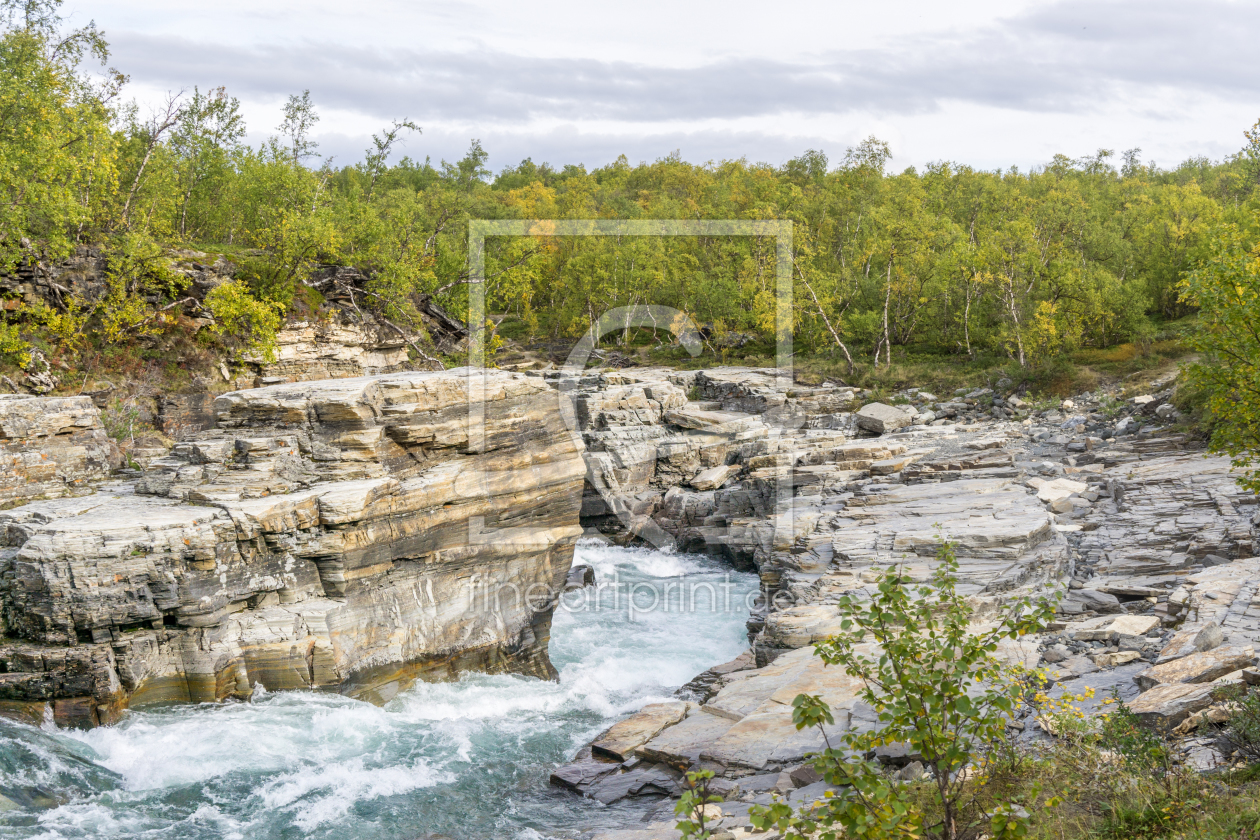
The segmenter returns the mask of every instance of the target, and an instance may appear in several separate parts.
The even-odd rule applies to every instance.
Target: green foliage
[[[268,362],[275,361],[276,337],[282,324],[282,305],[274,301],[256,298],[244,284],[238,280],[215,287],[206,295],[205,306],[216,319],[211,328],[215,333],[240,339],[247,347],[260,355]]]
[[[1251,490],[1260,490],[1260,378],[1260,334],[1256,331],[1260,311],[1260,213],[1252,213],[1250,230],[1231,224],[1217,229],[1210,245],[1209,255],[1199,268],[1186,274],[1182,283],[1183,300],[1201,309],[1196,328],[1187,339],[1193,348],[1204,354],[1200,362],[1189,367],[1188,378],[1191,387],[1206,393],[1207,408],[1215,420],[1211,441],[1212,451],[1227,453],[1235,466],[1246,471],[1239,483]]]
[[[1178,285],[1187,271],[1228,273],[1229,231],[1244,227],[1260,184],[1260,127],[1246,133],[1246,148],[1224,163],[1194,158],[1169,171],[1141,163],[1139,150],[1056,158],[1035,170],[982,171],[946,162],[892,174],[889,146],[873,136],[833,157],[812,148],[780,167],[734,159],[694,166],[674,155],[633,166],[624,158],[597,169],[523,161],[492,178],[480,140],[457,162],[390,158],[420,127],[403,118],[376,133],[361,162],[334,170],[312,137],[321,117],[309,90],[287,98],[275,137],[250,149],[238,101],[223,87],[198,88],[155,109],[116,102],[125,77],[112,72],[102,82],[84,71],[109,53],[98,30],[64,28],[57,0],[3,0],[0,28],[0,271],[24,262],[61,260],[83,244],[113,249],[107,300],[50,300],[53,315],[31,306],[21,317],[68,352],[84,342],[75,333],[111,341],[150,337],[176,323],[162,308],[172,302],[153,259],[133,271],[141,243],[184,243],[231,256],[252,299],[276,304],[287,314],[304,313],[320,265],[353,265],[368,279],[330,297],[422,336],[430,301],[460,316],[468,303],[467,225],[470,219],[781,219],[793,222],[793,308],[776,312],[774,242],[760,237],[553,237],[543,221],[529,237],[492,237],[485,244],[487,313],[523,340],[573,338],[611,307],[648,303],[676,307],[719,336],[745,336],[738,346],[712,345],[723,361],[771,356],[779,322],[791,329],[798,352],[840,365],[840,375],[892,384],[920,358],[946,359],[988,370],[1009,360],[1016,380],[1055,392],[1086,383],[1072,378],[1073,355],[1131,346],[1136,355],[1115,366],[1156,365],[1158,323],[1217,302]],[[1251,442],[1226,430],[1219,446],[1246,448]],[[628,344],[643,336],[632,328],[619,338]]]
[[[705,805],[721,803],[723,798],[709,792],[709,785],[715,774],[711,771],[703,770],[688,773],[686,777],[686,788],[674,808],[675,814],[682,818],[675,824],[681,835],[681,840],[708,840],[713,836],[705,810]]]
[[[1152,767],[1158,774],[1166,771],[1172,763],[1174,756],[1169,744],[1157,733],[1148,727],[1143,726],[1137,716],[1122,704],[1118,706],[1103,719],[1099,733],[1099,745],[1117,755],[1128,769],[1149,772]]]
[[[847,787],[846,793],[827,799],[821,808],[794,813],[784,804],[754,811],[753,824],[782,831],[786,838],[879,838],[931,836],[950,840],[973,833],[976,825],[987,822],[994,837],[1022,837],[1027,828],[1018,803],[1002,802],[987,811],[980,807],[973,788],[988,775],[1006,740],[1006,724],[1021,702],[1024,687],[1006,672],[995,654],[1000,642],[1043,629],[1054,613],[1053,602],[1020,599],[1008,604],[999,620],[985,630],[971,627],[972,609],[956,589],[958,565],[953,544],[941,542],[930,583],[917,586],[895,566],[880,575],[869,601],[846,595],[839,602],[842,632],[815,647],[825,662],[862,681],[859,697],[876,711],[877,725],[869,731],[850,729],[838,734],[834,744],[826,727],[835,723],[830,710],[819,698],[801,695],[792,703],[796,728],[818,727],[829,745],[813,764],[830,784]],[[920,755],[929,775],[931,810],[921,807],[906,784],[891,779],[865,757],[878,747],[903,743],[909,753]]]
[[[7,0],[1,8],[10,25],[0,33],[0,270],[7,270],[19,261],[35,258],[41,252],[55,259],[66,256],[73,248],[78,231],[94,222],[100,204],[111,197],[117,180],[116,141],[110,130],[108,100],[115,92],[121,77],[114,76],[102,89],[80,74],[80,64],[95,58],[103,64],[108,54],[103,37],[92,25],[59,34],[56,2],[18,2]]]
[[[120,444],[129,444],[133,442],[140,424],[140,412],[133,399],[129,398],[113,397],[101,414],[102,424],[108,436]]]
[[[1224,688],[1218,697],[1230,704],[1231,716],[1224,735],[1224,741],[1250,763],[1260,762],[1260,691],[1245,683]]]
[[[186,278],[172,271],[163,248],[143,234],[127,233],[116,238],[108,252],[106,279],[107,289],[105,294],[91,304],[92,313],[99,322],[102,336],[110,343],[157,333],[174,318],[166,304],[187,284]]]
[[[31,362],[31,349],[29,343],[21,336],[19,326],[3,319],[0,323],[0,359],[23,368]]]

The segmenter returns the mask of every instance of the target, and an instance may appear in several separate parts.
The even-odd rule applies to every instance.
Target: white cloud
[[[811,146],[837,152],[871,132],[893,140],[900,165],[949,158],[987,167],[1036,163],[1058,150],[1080,155],[1099,146],[1142,147],[1166,163],[1198,152],[1217,156],[1240,146],[1240,132],[1260,114],[1260,75],[1254,72],[1252,37],[1260,28],[1260,5],[1223,0],[1086,2],[1082,0],[1021,5],[895,3],[882,20],[872,17],[872,5],[789,3],[777,17],[766,7],[695,4],[670,15],[670,5],[652,0],[626,20],[563,0],[542,4],[458,3],[376,7],[373,12],[315,3],[300,21],[285,3],[216,8],[217,17],[121,2],[107,8],[123,27],[102,16],[119,67],[132,75],[141,93],[222,84],[245,102],[252,128],[261,136],[276,122],[284,95],[309,87],[324,116],[322,143],[344,162],[357,158],[369,133],[395,117],[407,116],[425,126],[424,136],[407,144],[412,156],[459,157],[472,136],[481,138],[497,167],[523,158],[600,165],[624,151],[632,160],[657,158],[678,147],[689,160],[745,157],[778,163]],[[241,37],[228,37],[232,24],[250,24]]]

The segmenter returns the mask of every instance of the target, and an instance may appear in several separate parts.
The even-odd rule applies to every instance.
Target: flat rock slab
[[[551,775],[549,780],[551,785],[564,788],[579,793],[584,793],[603,778],[619,771],[620,767],[617,763],[592,758],[589,754],[585,755],[579,754],[579,757],[572,762],[556,769]]]
[[[1071,637],[1079,641],[1109,641],[1117,638],[1121,635],[1142,636],[1160,625],[1160,619],[1154,616],[1141,616],[1122,615],[1118,616],[1106,616],[1085,622],[1071,632]]]
[[[1108,669],[1133,662],[1141,658],[1141,654],[1136,651],[1119,651],[1119,652],[1094,655],[1093,660],[1098,667]]]
[[[636,749],[653,738],[666,728],[682,721],[687,714],[688,703],[681,701],[647,705],[630,717],[618,722],[590,745],[594,756],[624,761],[631,757]]]
[[[899,472],[905,467],[917,460],[920,456],[916,454],[908,454],[872,462],[869,468],[872,475],[888,475]]]
[[[1196,652],[1195,640],[1202,628],[1196,627],[1178,631],[1161,650],[1155,662],[1157,666],[1191,654]]]
[[[822,734],[816,729],[797,730],[792,718],[793,710],[790,705],[769,704],[766,710],[750,714],[728,729],[701,752],[700,758],[730,767],[764,770],[771,765],[783,765],[802,762],[806,754],[822,752],[826,747]],[[842,727],[841,716],[837,716],[837,725]]]
[[[1083,493],[1087,490],[1088,485],[1084,483],[1065,478],[1055,480],[1042,483],[1037,491],[1037,496],[1041,501],[1049,503],[1068,499],[1072,495]]]
[[[739,472],[740,467],[733,465],[724,465],[705,469],[690,479],[689,484],[698,491],[705,491],[717,489]]]
[[[1210,684],[1162,684],[1150,689],[1128,703],[1128,708],[1145,724],[1163,732],[1178,725],[1190,715],[1207,708],[1213,703],[1212,693],[1216,686]]]
[[[626,772],[613,774],[603,777],[588,791],[587,795],[606,805],[628,798],[648,796],[676,796],[682,793],[681,772],[661,765],[654,764],[635,768]]]
[[[1139,674],[1135,679],[1142,688],[1149,689],[1161,684],[1192,683],[1206,683],[1254,664],[1255,651],[1250,645],[1244,646],[1229,645],[1202,652],[1195,653],[1154,666]]]
[[[683,770],[689,769],[699,761],[702,750],[721,736],[733,725],[731,719],[701,712],[695,712],[679,723],[664,730],[657,736],[636,749],[637,755],[646,760],[664,764]]]

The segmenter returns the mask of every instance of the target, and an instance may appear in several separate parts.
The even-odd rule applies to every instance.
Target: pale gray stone
[[[856,414],[856,422],[860,428],[879,434],[895,431],[911,424],[911,417],[908,413],[895,407],[880,403],[871,403],[862,407]]]

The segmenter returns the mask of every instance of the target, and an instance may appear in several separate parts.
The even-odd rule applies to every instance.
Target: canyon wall
[[[551,614],[572,560],[585,469],[579,444],[561,422],[554,392],[535,377],[492,371],[470,379],[467,369],[286,384],[224,394],[212,403],[218,428],[189,436],[133,483],[101,483],[91,495],[32,500],[0,513],[5,545],[0,591],[5,640],[0,646],[0,712],[74,726],[113,722],[125,707],[246,697],[257,686],[273,689],[329,689],[383,703],[418,678],[446,676],[468,669],[555,676],[546,653]],[[76,475],[71,469],[58,492],[46,492],[50,482],[31,480],[27,498],[65,496]],[[481,422],[469,427],[469,381],[484,394]],[[99,419],[88,404],[74,433],[100,437]],[[49,401],[30,397],[22,402],[35,409]]]

